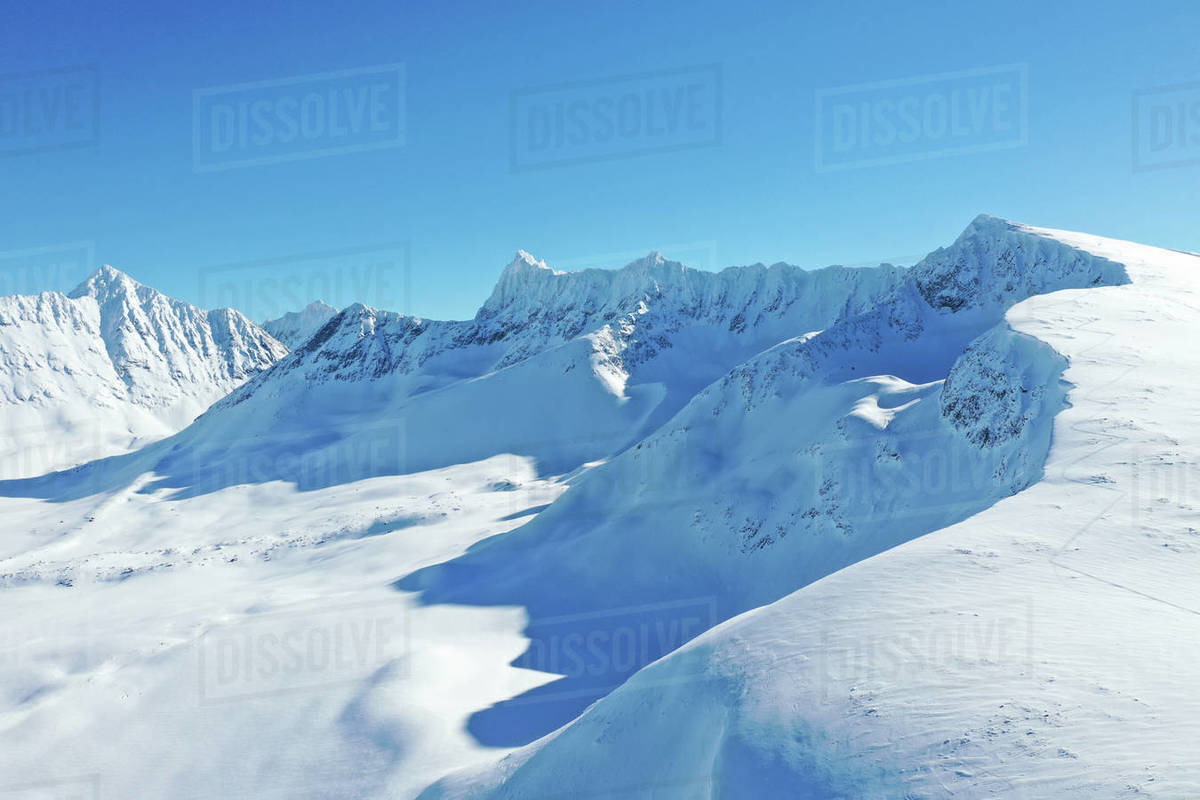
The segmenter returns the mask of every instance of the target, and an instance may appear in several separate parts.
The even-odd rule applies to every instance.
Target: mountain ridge
[[[1009,307],[1036,293],[1128,284],[1124,266],[1024,226],[981,215],[947,248],[940,248],[913,266],[887,295],[860,314],[842,315],[815,336],[790,338],[743,361],[690,397],[675,415],[631,447],[576,481],[554,505],[517,530],[482,542],[456,560],[416,572],[397,583],[403,590],[422,591],[422,602],[525,607],[533,620],[569,613],[589,621],[606,609],[594,604],[666,609],[675,597],[714,597],[711,624],[778,599],[843,567],[975,514],[1037,482],[1050,442],[1050,421],[1064,408],[1063,358],[1042,343],[1013,333],[1003,319]],[[545,687],[481,713],[472,721],[481,736],[506,728],[522,706],[554,691]],[[532,626],[530,647],[514,665],[542,670],[571,634],[556,629],[552,638]],[[541,733],[567,721],[593,698],[579,675],[566,677],[559,693],[572,697]],[[935,484],[912,481],[941,462],[953,465],[954,481]],[[665,653],[650,649],[619,678]]]
[[[655,256],[620,269],[561,272],[542,267],[527,253],[504,270],[494,292],[473,320],[439,321],[374,309],[359,302],[340,311],[300,347],[214,405],[197,424],[262,436],[303,425],[299,409],[335,409],[339,419],[361,408],[360,418],[404,420],[407,428],[405,453],[385,468],[409,472],[505,452],[534,454],[548,474],[561,473],[621,449],[667,418],[695,392],[739,362],[782,339],[824,327],[846,312],[870,307],[899,281],[904,269],[892,266],[811,271],[789,266],[735,268],[718,273],[702,272]],[[554,404],[555,393],[572,400]]]

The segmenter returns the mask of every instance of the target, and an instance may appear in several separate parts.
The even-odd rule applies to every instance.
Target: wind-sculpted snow
[[[161,437],[180,429],[215,400],[286,353],[282,345],[238,312],[228,309],[205,311],[165,296],[106,265],[66,296],[56,292],[0,298],[0,402],[4,412],[6,444],[0,457],[0,475],[28,475],[127,450],[136,441]]]
[[[1049,422],[1064,404],[1059,378],[1066,363],[1043,343],[1011,333],[1002,315],[1027,287],[1053,290],[1128,282],[1122,266],[1011,223],[981,216],[952,245],[917,264],[888,298],[862,314],[843,317],[816,336],[793,338],[747,361],[697,394],[680,413],[647,438],[583,478],[552,507],[516,532],[490,540],[456,561],[408,577],[400,586],[426,590],[425,601],[526,606],[534,620],[559,613],[577,614],[585,628],[604,627],[595,615],[620,606],[653,606],[684,598],[712,598],[715,610],[709,624],[773,600],[859,560],[976,513],[1038,480],[1049,445]],[[637,662],[597,683],[590,674],[568,674],[561,682],[479,714],[473,722],[479,735],[509,745],[530,700],[551,698],[539,735],[550,731],[666,649],[648,647]],[[920,290],[949,265],[982,276],[1000,275],[1006,288],[996,292],[982,277],[940,291],[955,300],[931,307]],[[539,638],[535,623],[530,650],[515,664],[552,672],[550,654],[569,637],[555,629],[552,642]],[[982,263],[988,258],[1011,265],[998,271]],[[553,663],[569,663],[560,651]]]

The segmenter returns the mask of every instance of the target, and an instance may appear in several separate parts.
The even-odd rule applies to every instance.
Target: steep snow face
[[[234,309],[203,310],[168,297],[110,267],[102,267],[67,296],[72,299],[90,298],[99,307],[101,336],[111,364],[127,388],[130,401],[149,408],[174,406],[182,396],[220,397],[242,380],[270,366],[286,352],[271,336]]]
[[[832,268],[810,272],[786,265],[741,267],[708,274],[653,255],[615,271],[556,272],[522,252],[503,272],[494,293],[473,320],[457,322],[430,321],[355,304],[343,310],[286,358],[221,401],[178,442],[195,463],[211,461],[220,448],[261,449],[266,441],[284,441],[308,454],[327,442],[309,442],[302,432],[321,428],[343,449],[370,441],[381,425],[402,429],[403,443],[375,462],[380,473],[417,471],[509,453],[533,456],[546,474],[562,473],[617,451],[669,417],[699,389],[737,363],[785,338],[825,327],[841,316],[870,307],[898,285],[904,270],[887,264],[873,269]],[[276,469],[262,478],[306,482],[306,477]]]
[[[54,293],[0,298],[0,402],[4,409],[4,445],[0,457],[0,476],[27,476],[127,450],[137,442],[167,435],[183,427],[209,404],[252,375],[272,365],[287,349],[235,310],[204,311],[165,296],[108,266],[101,268],[68,295]]]
[[[1053,234],[1057,233],[980,214],[949,248],[940,248],[921,261],[911,276],[920,293],[933,309],[956,311],[972,308],[1005,308],[1028,297],[1068,288],[1119,284],[1128,280],[1121,265],[1087,250],[1075,248]]]
[[[262,326],[270,335],[293,350],[304,344],[331,319],[337,314],[337,309],[321,301],[314,301],[298,312],[289,312],[278,318],[266,321]]]
[[[1063,243],[1035,229],[984,217],[974,221],[953,245],[922,260],[887,298],[864,314],[845,316],[817,335],[789,340],[743,363],[696,395],[679,414],[638,444],[584,477],[553,506],[522,529],[490,541],[455,561],[407,578],[403,587],[426,590],[425,601],[525,606],[533,619],[571,613],[590,631],[608,608],[661,606],[668,617],[679,598],[712,598],[710,624],[768,602],[846,566],[933,530],[954,524],[1037,481],[1049,447],[1050,419],[1063,408],[1062,358],[1042,342],[1014,333],[1003,320],[1004,311],[1024,292],[1127,283],[1122,264]],[[590,673],[564,677],[560,716],[546,719],[541,734],[554,729],[605,690],[680,643],[669,639],[663,648],[648,647],[604,683],[589,685]],[[571,636],[558,628],[542,637],[535,624],[530,649],[518,665],[538,669],[570,662],[562,651]],[[503,728],[529,698],[518,698],[511,707],[481,712],[479,728]]]
[[[1200,733],[1200,591],[1194,579],[1200,560],[1195,540],[1194,452],[1200,444],[1189,377],[1200,369],[1189,335],[1200,312],[1200,257],[1058,231],[1030,230],[1122,267],[1132,283],[1035,296],[1010,308],[1003,323],[969,346],[944,381],[937,404],[939,417],[972,447],[988,451],[1027,437],[1053,439],[1040,482],[970,518],[850,566],[765,607],[730,620],[640,672],[573,722],[487,771],[452,778],[429,792],[428,797],[527,797],[546,793],[682,797],[1033,797],[1198,796],[1200,769],[1191,744]],[[1028,412],[1035,403],[1061,404],[1035,369],[1064,364],[1068,405],[1051,420]],[[869,406],[863,414],[880,422],[886,418]]]

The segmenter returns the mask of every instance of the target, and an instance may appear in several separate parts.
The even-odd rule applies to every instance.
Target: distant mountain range
[[[0,298],[0,425],[0,475],[11,477],[32,475],[129,450],[138,444],[174,433],[247,378],[273,365],[288,349],[234,309],[202,310],[164,295],[109,266],[103,266],[67,295],[56,292]]]
[[[318,330],[337,314],[337,309],[319,300],[311,303],[300,311],[286,313],[280,317],[264,322],[262,327],[275,338],[291,349],[301,346]]]

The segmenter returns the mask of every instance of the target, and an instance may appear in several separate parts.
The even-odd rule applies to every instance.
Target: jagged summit
[[[118,279],[123,277],[132,279],[125,273],[108,264],[104,264],[97,268],[90,277],[93,278]]]
[[[1101,284],[1116,285],[1129,282],[1122,265],[1094,252],[1095,248],[1066,232],[1029,226],[980,213],[949,246],[935,250],[911,268],[911,277],[918,290],[932,308],[952,311],[984,305],[1000,306],[1037,294],[1061,288],[1082,288]]]
[[[683,301],[688,293],[726,282],[732,287],[741,280],[734,274],[748,268],[732,267],[719,273],[700,270],[666,258],[660,251],[653,251],[618,268],[591,267],[568,271],[554,269],[521,250],[516,259],[505,268],[491,294],[478,313],[476,319],[489,318],[508,309],[520,309],[523,314],[533,305],[548,305],[559,308],[622,307],[646,297],[676,295]]]
[[[7,435],[17,458],[17,471],[56,468],[125,450],[140,438],[156,438],[180,429],[215,400],[287,354],[285,347],[235,309],[204,310],[165,295],[105,264],[65,296],[58,292],[0,298],[0,362],[19,367],[0,374],[0,436]],[[61,452],[44,452],[44,431],[90,430],[91,435],[75,435]]]
[[[985,213],[977,214],[968,227],[1021,227],[1021,224],[1010,220]]]
[[[818,273],[824,270],[808,270],[779,260],[768,266],[762,262],[741,266],[729,266],[717,271],[696,268],[669,258],[656,249],[619,267],[590,267],[560,271],[522,248],[502,271],[490,295],[477,314],[476,320],[490,318],[508,308],[520,308],[524,314],[530,305],[549,304],[554,306],[579,308],[623,305],[641,298],[672,295],[704,294],[721,286],[739,295],[763,281],[762,272],[774,273],[767,281],[795,282],[797,273]],[[980,214],[972,225],[986,220],[1011,226],[1015,224]],[[902,269],[890,264],[880,264],[890,269]],[[832,267],[852,271],[856,268]]]
[[[550,267],[544,259],[539,259],[525,250],[518,250],[513,259],[501,272],[500,281],[516,276],[531,276],[537,278],[557,277],[572,280],[571,276],[592,272],[613,273],[644,271],[649,268],[667,265],[684,269],[693,269],[682,264],[665,258],[660,251],[652,250],[646,256],[631,261],[619,268],[590,267],[573,270],[561,270]]]
[[[381,311],[372,307],[364,303],[355,301],[334,315],[344,320],[360,319],[373,317]],[[386,313],[396,313],[394,312],[383,312]]]
[[[652,250],[644,257],[631,261],[616,272],[640,273],[649,275],[664,269],[668,271],[699,271],[680,262],[667,259],[660,251]]]
[[[299,312],[290,312],[293,313],[305,314],[324,313],[336,313],[337,309],[333,306],[320,300],[314,300],[307,305]]]
[[[545,260],[538,259],[530,253],[520,248],[516,253],[510,263],[506,266],[502,272],[502,276],[518,274],[535,270],[542,270],[557,274],[563,274],[548,267]]]
[[[143,288],[148,288],[125,273],[108,264],[99,267],[88,277],[68,293],[68,297],[75,298],[87,296],[96,297],[107,296],[119,291],[136,291]]]
[[[518,250],[508,265],[503,269],[487,303],[503,302],[520,296],[525,293],[525,288],[532,283],[539,283],[547,277],[559,277],[569,273],[551,269],[544,260],[540,260],[525,250]]]

